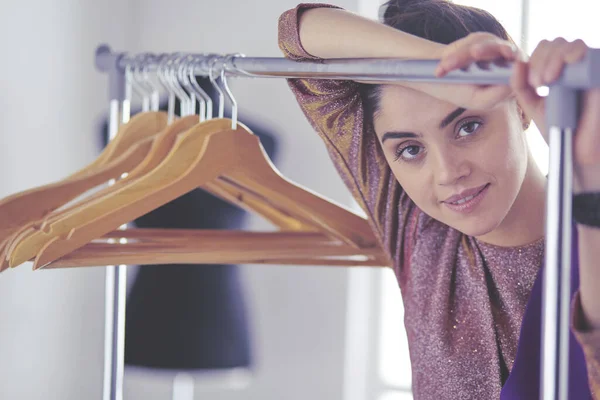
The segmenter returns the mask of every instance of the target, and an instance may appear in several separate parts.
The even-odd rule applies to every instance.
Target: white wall
[[[31,0],[26,2],[2,2],[0,9],[0,46],[3,55],[0,67],[0,197],[31,187],[59,179],[83,166],[94,158],[97,150],[95,136],[96,120],[106,107],[106,92],[104,78],[93,69],[93,50],[99,41],[110,41],[117,46],[126,47],[129,39],[128,10],[118,1],[96,2]],[[30,265],[0,274],[0,399],[97,399],[102,386],[103,328],[103,268],[32,273]],[[121,8],[121,13],[115,13],[116,6]]]
[[[277,16],[297,3],[289,0],[235,1],[121,1],[31,0],[27,2],[2,2],[0,6],[0,42],[3,55],[0,74],[0,197],[61,178],[90,162],[97,153],[97,121],[106,110],[106,78],[94,70],[93,55],[97,43],[106,42],[116,49],[138,51],[242,52],[250,56],[280,56],[276,42]],[[100,399],[102,386],[104,269],[99,268],[80,270],[31,272],[30,264],[0,274],[0,399],[55,400]],[[226,393],[197,387],[197,398],[293,399],[316,398],[340,399],[342,395],[344,351],[347,271],[336,268],[310,268],[245,266],[245,272],[259,365],[256,376],[247,391]],[[272,125],[280,134],[279,167],[286,176],[340,202],[348,203],[350,197],[332,168],[321,143],[305,120],[284,82],[280,80],[240,80],[231,85],[243,110]],[[131,370],[126,373],[125,399],[169,399],[170,375],[153,376]],[[357,0],[335,2],[350,9],[356,9]],[[256,220],[251,227],[262,227]]]

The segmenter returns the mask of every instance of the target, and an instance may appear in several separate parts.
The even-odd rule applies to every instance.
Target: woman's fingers
[[[540,97],[537,93],[534,87],[529,84],[528,76],[529,74],[529,64],[519,61],[514,63],[512,75],[510,79],[510,84],[518,99],[519,100],[525,103],[520,105],[524,108],[524,111],[528,112],[533,111],[531,107],[536,105]]]
[[[471,50],[471,53],[476,60],[482,60],[491,61],[501,57],[508,61],[516,60],[517,54],[516,47],[509,42],[498,40],[490,40],[485,42],[474,44]]]
[[[527,118],[532,118],[540,130],[547,144],[548,142],[547,133],[543,124],[544,102],[544,98],[538,95],[537,92],[533,86],[529,84],[529,63],[518,60],[513,64],[513,72],[510,79],[510,85],[517,98],[517,101]]]
[[[541,86],[543,79],[541,75],[543,71],[544,64],[543,63],[547,57],[549,52],[550,42],[546,40],[542,40],[538,45],[530,58],[529,62],[528,83],[535,88]]]
[[[539,74],[541,78],[540,84],[545,85],[552,83],[559,77],[563,69],[565,63],[564,56],[568,48],[569,44],[566,40],[559,38],[549,44],[543,59],[541,59],[538,68],[540,68]]]
[[[535,121],[547,142],[547,133],[544,126],[544,98],[537,94],[537,87],[551,84],[559,78],[565,65],[583,59],[588,47],[580,40],[571,43],[562,38],[557,38],[551,42],[546,40],[540,42],[527,62],[516,61],[510,83],[524,112]]]
[[[483,38],[472,43],[464,43],[450,48],[446,55],[441,59],[436,69],[435,73],[437,77],[445,76],[448,72],[457,69],[464,68],[475,62],[488,61],[494,61],[499,59],[503,59],[510,61],[517,59],[518,54],[515,47],[508,42],[494,37],[495,38]]]
[[[571,43],[565,55],[565,61],[568,63],[574,63],[582,60],[585,56],[588,50],[588,47],[584,41],[580,39],[578,39]]]

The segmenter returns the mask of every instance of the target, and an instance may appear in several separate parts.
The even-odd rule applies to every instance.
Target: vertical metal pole
[[[522,10],[521,19],[521,23],[520,27],[521,31],[520,39],[520,47],[525,53],[529,53],[529,33],[530,11],[530,0],[521,0],[521,12]]]
[[[542,340],[540,396],[544,400],[567,400],[568,393],[569,361],[569,329],[571,256],[572,180],[572,144],[577,118],[577,91],[556,86],[551,88],[546,103],[547,125],[549,132],[550,159],[547,196],[546,249],[546,262],[543,281]]]
[[[105,314],[105,348],[104,371],[104,381],[103,400],[123,400],[122,392],[124,372],[124,333],[125,311],[126,267],[123,265],[106,267]]]
[[[105,287],[105,347],[104,370],[104,400],[122,400],[122,393],[124,373],[125,320],[126,292],[126,265],[106,266]],[[110,106],[110,126],[109,139],[113,140],[118,130],[120,113],[122,122],[126,123],[130,118],[128,98],[121,103],[117,100],[112,100]],[[122,113],[119,112],[122,105]]]
[[[126,292],[126,266],[107,266],[105,280],[105,330],[103,400],[122,400],[122,393],[124,370],[125,308]],[[98,69],[108,73],[109,85],[110,112],[109,117],[109,139],[112,140],[116,136],[121,120],[128,121],[129,117],[129,102],[125,95],[125,72],[118,66],[121,56],[112,53],[108,46],[99,46],[96,52],[96,65]]]

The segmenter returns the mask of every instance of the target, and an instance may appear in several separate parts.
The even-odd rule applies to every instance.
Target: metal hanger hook
[[[224,118],[224,94],[215,77],[213,77],[213,72],[215,63],[218,62],[220,57],[217,55],[209,56],[208,65],[209,63],[209,79],[215,89],[218,93],[219,97],[219,107],[218,118]]]
[[[168,123],[170,123],[174,120],[175,114],[174,112],[175,108],[175,103],[176,99],[175,94],[170,84],[169,79],[167,73],[167,65],[169,61],[168,54],[161,54],[159,57],[159,61],[157,65],[157,71],[156,73],[160,83],[165,89],[168,95]]]
[[[133,83],[134,77],[133,79],[132,66],[133,60],[128,56],[126,56],[125,61],[125,88],[124,101],[131,102],[133,95]]]
[[[190,62],[191,55],[186,55],[180,59],[178,66],[176,75],[178,80],[180,84],[189,94],[188,115],[194,115],[196,111],[196,95],[193,91],[191,87],[191,83],[188,78],[186,74],[186,70],[191,61]]]
[[[191,98],[186,91],[179,79],[177,72],[186,54],[180,53],[174,53],[171,57],[171,66],[169,69],[169,74],[171,82],[176,94],[179,96],[180,104],[180,115],[183,116],[190,115],[194,113],[194,111],[191,106]]]
[[[142,66],[144,63],[147,56],[146,54],[139,54],[134,58],[133,63],[133,70],[132,76],[134,84],[134,88],[141,94],[142,98],[142,111],[146,112],[150,111],[150,100],[153,94],[153,90],[144,80],[140,73]]]
[[[149,111],[149,100],[150,94],[137,77],[136,72],[141,62],[139,54],[134,57],[129,57],[126,59],[125,74],[126,81],[125,94],[125,100],[129,102],[130,105],[133,100],[133,92],[137,93],[142,98],[143,104],[142,111]]]
[[[232,105],[232,129],[235,129],[237,125],[238,105],[236,100],[227,83],[226,74],[225,74],[227,67],[227,62],[232,62],[233,58],[237,56],[237,54],[231,54],[226,56],[223,60],[223,64],[220,75],[223,86]]]
[[[186,82],[188,90],[193,94],[198,101],[199,105],[199,112],[200,122],[212,118],[212,100],[197,82],[194,72],[196,64],[197,56],[189,55],[186,63],[184,63],[183,67],[180,71],[183,75],[183,81]]]
[[[199,85],[194,72],[199,56],[190,56],[190,62],[188,65],[187,75],[191,86],[191,89],[195,91],[198,96],[198,102],[200,106],[200,121],[206,119],[208,120],[212,118],[212,100],[203,88]]]
[[[132,70],[132,58],[128,55],[124,56],[125,66],[125,83],[124,87],[125,91],[123,100],[121,106],[121,123],[128,123],[130,119],[131,115],[131,105],[133,94],[133,90],[134,82]]]
[[[205,61],[206,57],[205,55],[195,55],[192,62],[189,67],[189,76],[192,86],[197,92],[199,96],[203,98],[206,104],[206,119],[209,120],[213,118],[213,103],[212,99],[200,85],[198,84],[195,73],[195,67],[201,64]]]
[[[160,58],[152,54],[148,54],[143,66],[143,80],[147,83],[148,87],[152,89],[151,96],[151,103],[150,107],[152,111],[159,111],[160,93],[160,89],[150,77],[149,72],[149,64],[156,63],[156,59]]]
[[[161,55],[157,57],[157,61],[156,74],[158,80],[163,87],[163,89],[168,93],[166,94],[170,94],[171,89],[166,81],[164,70],[165,68],[166,58],[166,54],[161,54]]]
[[[181,94],[178,90],[174,81],[172,74],[175,55],[171,53],[165,56],[165,61],[163,65],[163,76],[165,84],[169,87],[171,96],[169,100],[171,104],[173,116],[174,116],[175,103],[179,98],[180,102],[180,116],[184,110],[184,106]]]

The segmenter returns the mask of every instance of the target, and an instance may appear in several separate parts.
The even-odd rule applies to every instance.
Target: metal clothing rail
[[[572,141],[578,119],[578,95],[582,91],[600,86],[600,57],[600,49],[590,49],[583,61],[566,67],[557,82],[550,86],[546,102],[546,125],[549,132],[550,160],[547,195],[546,222],[545,270],[543,285],[543,300],[540,394],[543,400],[566,400],[568,391],[569,324],[570,291],[572,164]],[[362,59],[344,59],[319,62],[299,62],[281,58],[251,58],[240,55],[193,54],[177,53],[174,57],[188,57],[193,66],[193,74],[207,76],[217,70],[231,77],[349,79],[368,82],[411,81],[475,84],[508,85],[512,70],[510,65],[472,65],[464,70],[454,71],[442,78],[434,77],[437,60]],[[123,369],[122,350],[124,343],[125,283],[123,273],[115,266],[107,274],[105,358],[105,400],[120,400]],[[158,69],[165,60],[165,55],[146,54],[134,57],[124,53],[113,52],[107,45],[97,47],[95,58],[97,68],[109,76],[109,98],[111,106],[111,129],[118,127],[118,104],[124,100],[126,68],[134,63],[148,71]]]

